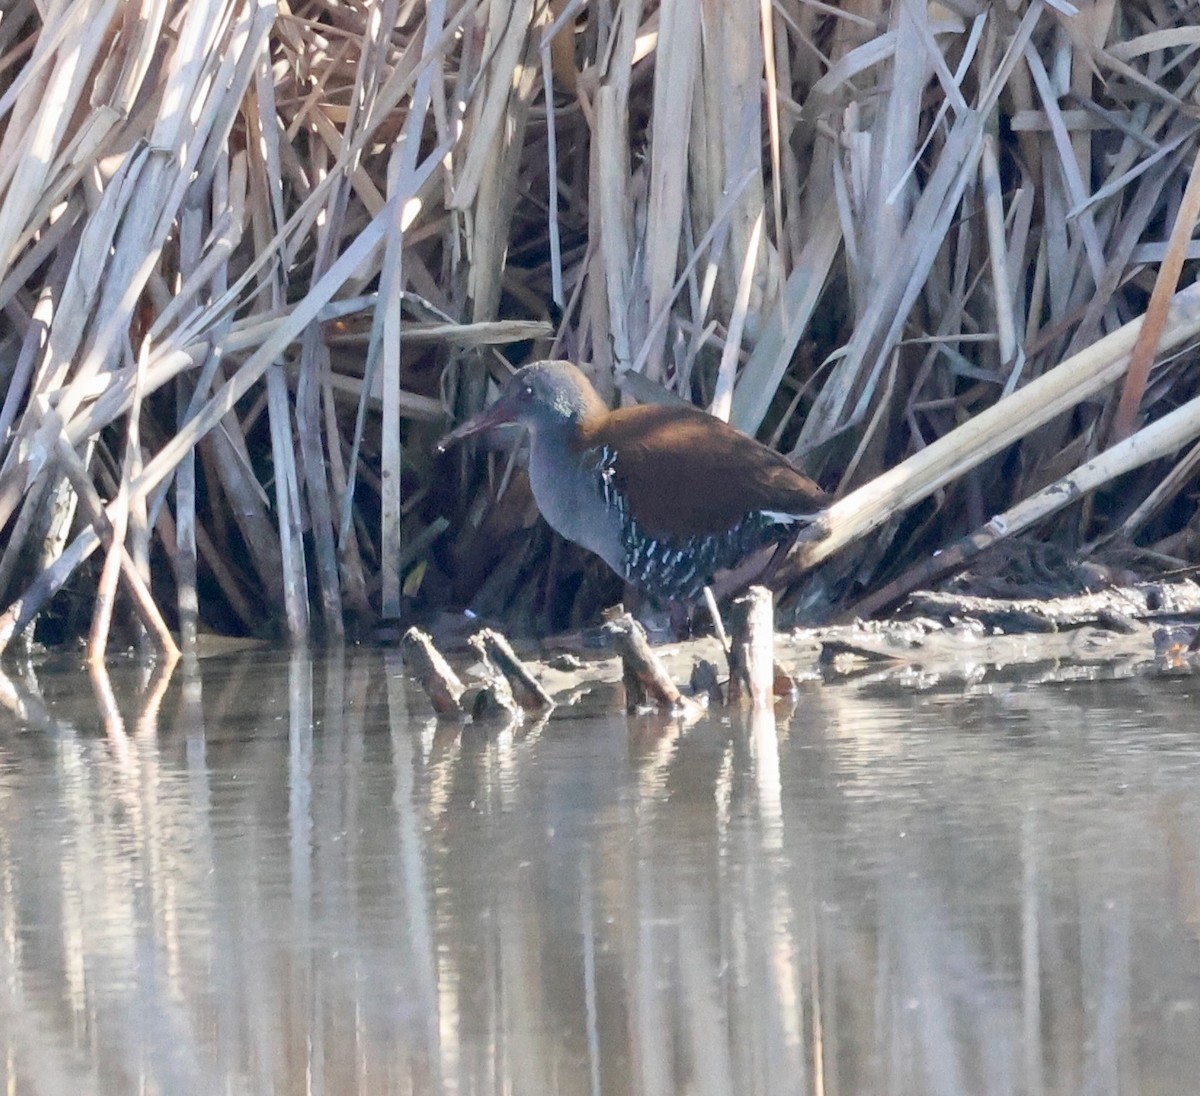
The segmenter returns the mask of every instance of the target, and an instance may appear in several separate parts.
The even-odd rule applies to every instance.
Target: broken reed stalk
[[[1176,289],[1186,256],[1186,250],[1200,215],[1200,149],[1198,149],[1169,240],[1167,253],[1160,267],[1137,341],[1131,353],[1129,367],[1112,427],[1112,442],[1119,442],[1130,435],[1144,394],[1150,371],[1168,316],[1171,299]]]
[[[869,483],[832,504],[822,521],[829,534],[820,540],[800,542],[791,557],[805,567],[811,567],[938,489],[1116,381],[1124,372],[1144,319],[1139,317],[1002,400]],[[1159,350],[1170,350],[1200,334],[1200,285],[1193,285],[1174,295]]]
[[[416,628],[411,628],[402,637],[401,646],[406,667],[417,679],[428,696],[437,715],[462,715],[461,701],[466,688],[437,648],[428,634]]]
[[[514,698],[521,708],[527,711],[542,711],[555,707],[554,700],[517,656],[506,637],[494,629],[482,629],[471,637],[469,645],[500,673],[508,683]]]
[[[146,629],[154,638],[159,648],[170,658],[178,657],[179,652],[169,628],[163,619],[150,589],[132,558],[120,543],[105,512],[103,503],[77,453],[59,436],[55,454],[79,499],[87,519],[98,534],[100,542],[109,550],[120,547],[121,578],[125,581],[127,594]]]
[[[1124,621],[1193,616],[1200,610],[1200,586],[1190,581],[1172,583],[1157,582],[1131,586],[1118,586],[1091,592],[1052,599],[983,597],[946,592],[922,591],[913,596],[913,607],[919,613],[942,621],[970,618],[1007,630],[1049,633],[1087,623],[1112,621],[1118,626],[1112,629],[1129,634]]]
[[[970,560],[1004,540],[1015,536],[1123,474],[1169,456],[1200,435],[1200,397],[1157,420],[1003,513],[992,517],[985,526],[907,571],[901,576],[858,602],[843,616],[847,619],[870,616],[897,603],[912,590],[959,570]]]
[[[730,678],[728,687],[729,703],[737,703],[744,687],[754,710],[770,709],[774,701],[775,670],[774,649],[774,606],[771,591],[763,586],[753,586],[734,601],[731,610],[731,645],[729,651]]]
[[[616,619],[608,621],[604,626],[605,631],[612,636],[622,663],[622,677],[626,692],[626,708],[631,713],[648,704],[663,711],[691,707],[693,702],[683,696],[661,660],[650,647],[645,630],[630,614],[625,613]]]

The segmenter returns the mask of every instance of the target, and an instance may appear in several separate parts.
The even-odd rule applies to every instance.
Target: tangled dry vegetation
[[[554,629],[585,618],[614,591],[607,575],[533,523],[529,498],[506,456],[431,455],[448,416],[476,409],[507,364],[558,354],[589,363],[614,399],[692,399],[785,450],[839,496],[826,539],[804,549],[798,568],[820,567],[796,610],[820,615],[887,604],[916,582],[1022,530],[1072,555],[1120,547],[1141,565],[1169,571],[1196,559],[1200,375],[1193,365],[1200,299],[1188,282],[1200,190],[1197,155],[1200,28],[1196,3],[1041,0],[862,0],[837,6],[814,0],[298,0],[7,0],[0,12],[0,594],[0,645],[39,626],[45,639],[88,632],[98,654],[114,626],[190,645],[200,629],[330,636],[414,609],[469,605],[525,626]]]

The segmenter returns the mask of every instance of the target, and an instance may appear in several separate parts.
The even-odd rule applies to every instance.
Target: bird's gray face
[[[540,362],[521,368],[506,384],[497,403],[507,405],[513,421],[519,422],[530,430],[534,430],[577,422],[583,417],[587,409],[583,400],[580,382],[583,378],[573,366],[562,362]]]
[[[534,432],[562,427],[580,421],[588,410],[585,392],[579,383],[584,379],[574,366],[564,362],[539,362],[521,368],[505,383],[497,400],[488,408],[469,419],[440,442],[439,449],[444,449],[455,442],[507,424],[517,423]]]

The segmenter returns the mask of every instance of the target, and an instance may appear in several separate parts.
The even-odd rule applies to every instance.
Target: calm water
[[[460,734],[432,722],[392,656],[355,652],[322,662],[271,654],[212,661],[161,686],[132,666],[113,673],[124,729],[102,723],[85,673],[48,673],[3,684],[0,714],[0,1082],[5,1093],[322,1094],[914,1094],[1194,1094],[1200,1085],[1200,731],[1195,684],[1184,680],[978,687],[947,692],[847,685],[816,688],[776,723],[718,714],[686,728],[672,721],[575,714],[524,731]]]

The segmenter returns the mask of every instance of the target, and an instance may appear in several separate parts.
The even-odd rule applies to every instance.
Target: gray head
[[[534,433],[575,427],[594,415],[602,414],[608,409],[586,377],[576,366],[564,360],[534,362],[518,370],[504,385],[496,402],[464,423],[439,443],[441,449],[454,442],[508,423],[519,423]]]

